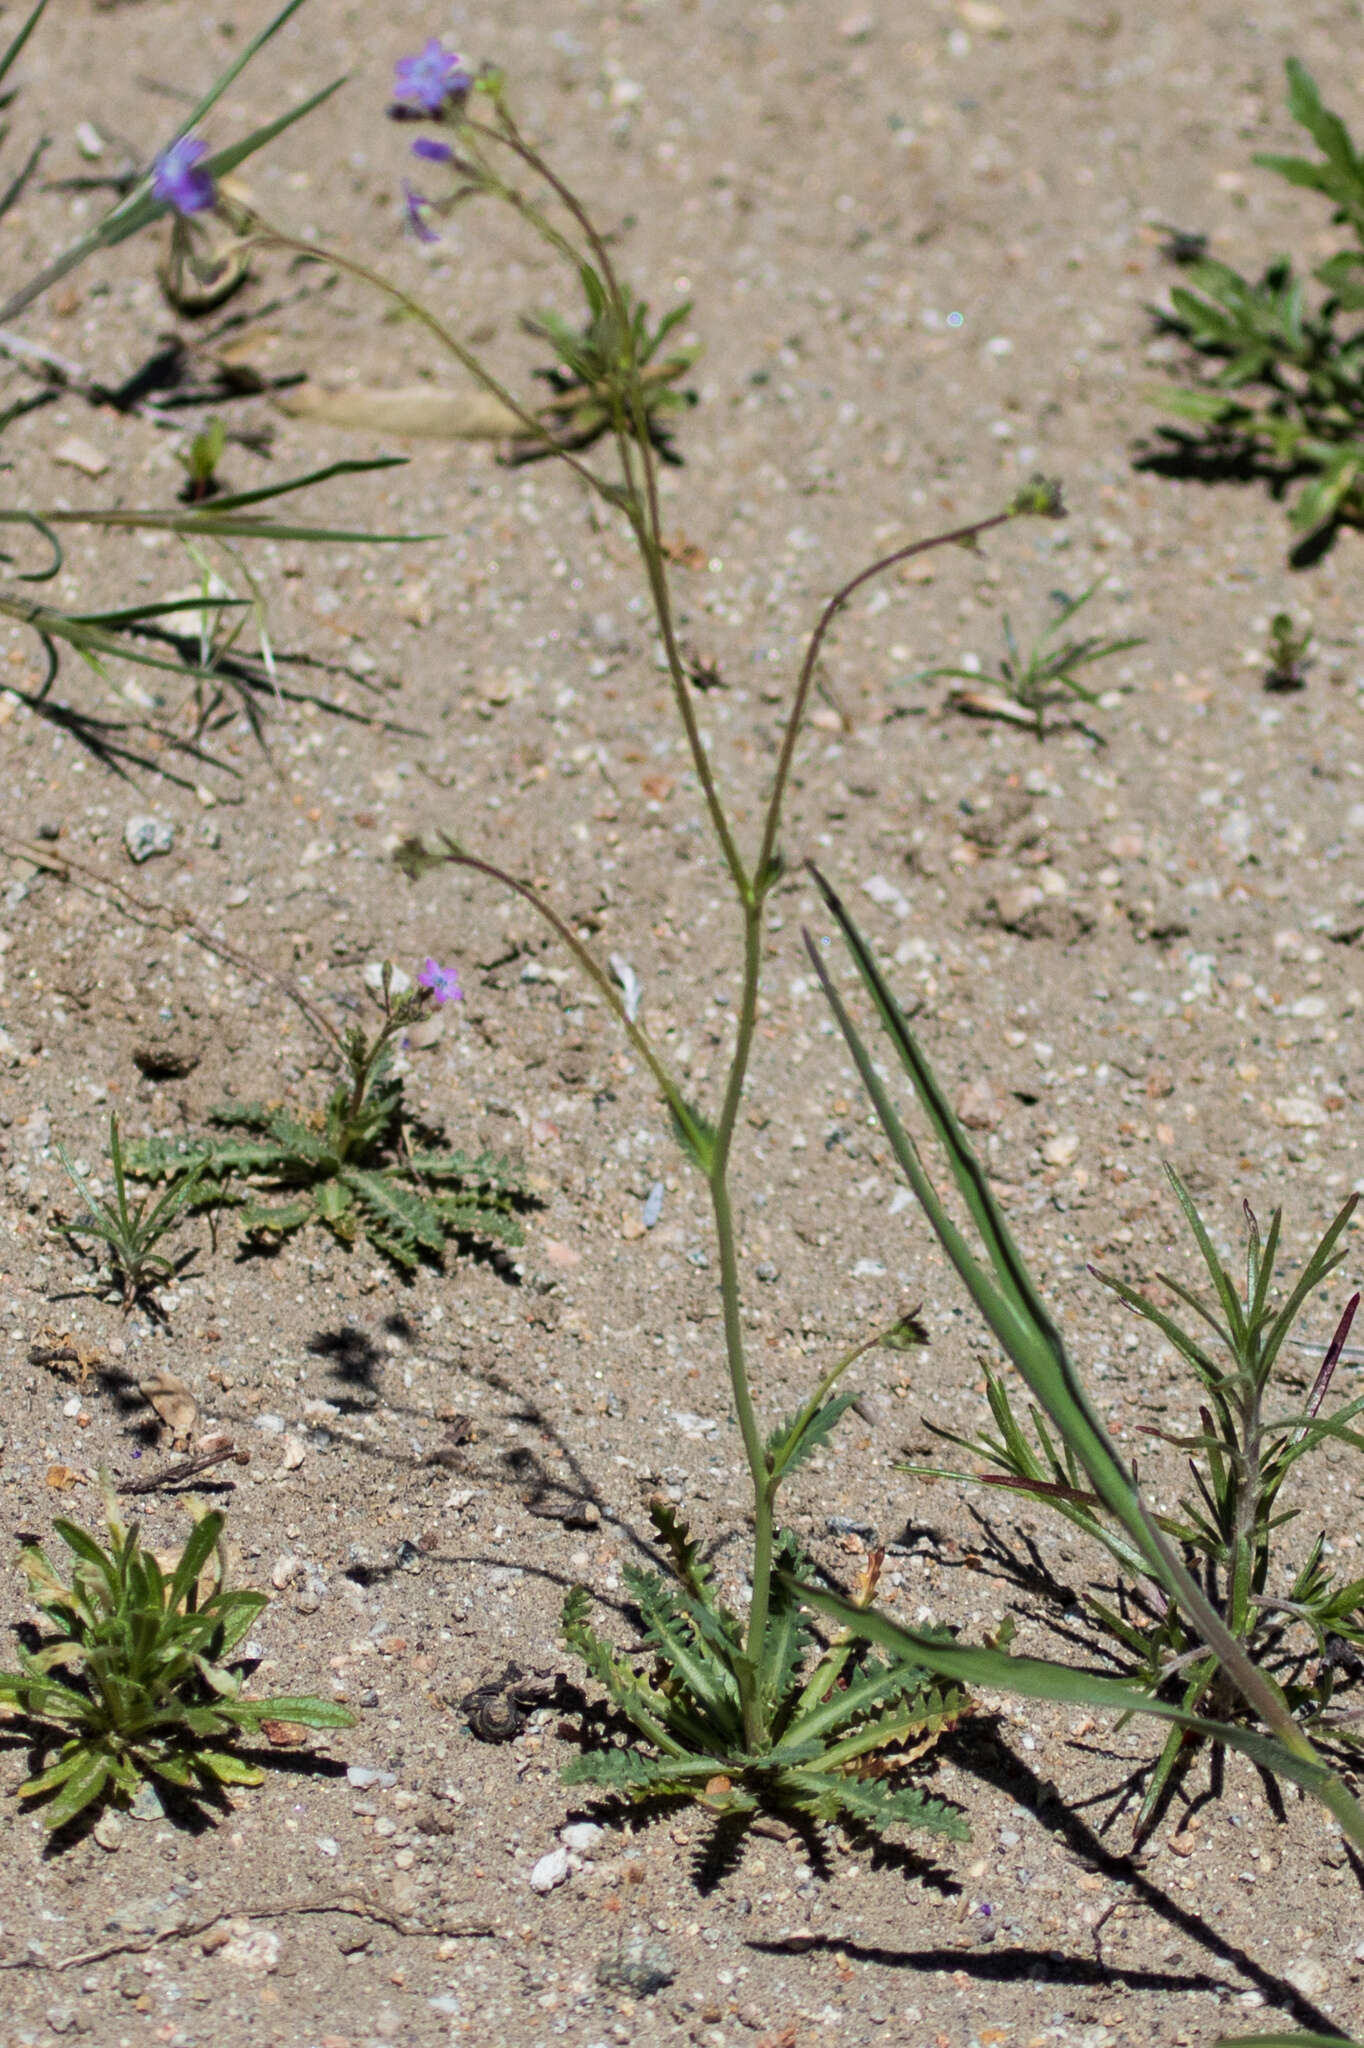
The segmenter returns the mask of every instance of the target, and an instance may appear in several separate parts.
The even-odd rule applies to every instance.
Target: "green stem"
[[[675,1117],[685,1126],[691,1119],[691,1112],[682,1092],[642,1027],[627,1014],[623,999],[607,973],[567,921],[535,889],[494,864],[466,852],[452,841],[443,838],[443,851],[437,858],[482,874],[517,894],[544,918],[598,988],[624,1030],[632,1046],[647,1065]]]
[[[922,553],[950,544],[972,546],[982,534],[1018,516],[1013,508],[951,531],[910,543],[873,562],[840,588],[827,602],[810,637],[785,731],[764,823],[762,841],[755,872],[760,890],[769,887],[783,801],[822,645],[834,619],[860,587],[895,566]]]
[[[625,295],[604,239],[578,199],[521,136],[510,116],[499,102],[502,131],[479,130],[501,143],[545,180],[582,231],[597,264],[614,313],[623,348],[627,351],[626,382],[631,410],[631,433],[617,416],[613,392],[613,426],[624,477],[632,527],[648,581],[675,702],[716,839],[742,902],[748,900],[751,884],[720,797],[711,762],[701,735],[676,637],[663,547],[657,477],[632,330]],[[635,480],[634,457],[636,450],[643,481],[643,497]]]
[[[370,285],[425,328],[485,390],[508,408],[532,438],[547,439],[544,424],[483,366],[479,357],[421,302],[372,267],[332,249],[324,249],[278,230],[256,217],[248,239],[262,246],[272,246],[320,262]],[[598,496],[614,503],[613,493],[600,477],[570,450],[557,445],[552,449]]]
[[[745,1656],[735,1663],[740,1690],[746,1743],[750,1750],[761,1748],[766,1740],[755,1681],[767,1624],[771,1583],[774,1489],[748,1380],[742,1323],[737,1250],[726,1165],[723,1161],[708,1177],[719,1255],[724,1334],[734,1407],[750,1471],[754,1495],[754,1544],[751,1598]],[[737,1048],[733,1066],[740,1064]]]

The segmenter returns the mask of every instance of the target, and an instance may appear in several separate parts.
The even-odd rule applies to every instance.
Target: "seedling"
[[[186,471],[186,481],[181,494],[184,502],[197,503],[218,495],[221,488],[216,472],[226,449],[227,429],[222,420],[215,415],[191,439],[187,449],[178,452],[178,457]]]
[[[394,990],[394,970],[386,962],[377,999],[382,1017],[373,1034],[354,1024],[336,1039],[342,1078],[323,1108],[310,1115],[260,1103],[224,1104],[210,1112],[209,1123],[239,1137],[213,1136],[191,1141],[148,1140],[130,1149],[128,1171],[138,1178],[169,1181],[173,1190],[192,1178],[195,1207],[230,1205],[244,1234],[255,1239],[280,1238],[316,1222],[348,1246],[362,1233],[374,1249],[409,1273],[440,1257],[448,1241],[467,1237],[513,1247],[524,1241],[517,1214],[528,1196],[506,1157],[439,1149],[406,1117],[403,1080],[392,1071],[395,1043],[435,1005],[461,998],[455,973],[429,960],[417,985]]]
[[[1272,1310],[1268,1298],[1278,1237],[1277,1219],[1263,1245],[1252,1222],[1245,1294],[1240,1299],[1191,1202],[1185,1210],[1215,1285],[1211,1306],[1177,1285],[1173,1291],[1209,1325],[1233,1361],[1229,1372],[1134,1289],[1123,1296],[1190,1360],[1210,1397],[1211,1414],[1190,1447],[1205,1458],[1198,1501],[1176,1518],[1156,1513],[1091,1405],[982,1165],[865,940],[829,883],[815,878],[848,946],[885,1037],[908,1079],[954,1183],[966,1226],[948,1212],[893,1101],[885,1069],[872,1058],[812,933],[805,936],[809,956],[892,1151],[950,1262],[1050,1428],[1065,1447],[1003,1477],[1072,1514],[1087,1513],[1109,1542],[1122,1541],[1151,1591],[1152,1620],[1163,1626],[1168,1609],[1177,1609],[1191,1648],[1141,1683],[1041,1659],[1011,1656],[999,1645],[948,1644],[807,1582],[795,1589],[808,1603],[896,1655],[915,1657],[940,1677],[1039,1698],[1151,1715],[1183,1733],[1226,1745],[1317,1797],[1356,1846],[1364,1846],[1364,1813],[1346,1781],[1320,1754],[1281,1680],[1247,1649],[1264,1613],[1315,1626],[1338,1615],[1357,1627],[1364,1582],[1332,1590],[1323,1577],[1322,1548],[1315,1548],[1284,1596],[1258,1591],[1255,1581],[1278,1521],[1273,1502],[1287,1471],[1305,1451],[1330,1436],[1364,1449],[1364,1436],[1348,1428],[1364,1397],[1325,1419],[1319,1412],[1354,1306],[1350,1306],[1305,1408],[1285,1418],[1265,1421],[1261,1409],[1270,1369],[1306,1298],[1337,1263],[1336,1245],[1353,1209],[1352,1201],[1332,1223],[1283,1306]],[[1319,1672],[1308,1676],[1318,1728],[1327,1726],[1329,1684]],[[1199,1566],[1217,1560],[1224,1600],[1204,1583]],[[1212,1709],[1229,1702],[1234,1719],[1193,1711],[1188,1699]],[[1002,1456],[1022,1459],[1017,1430]],[[1185,1698],[1164,1697],[1164,1684],[1176,1679]],[[1007,1406],[996,1409],[1002,1440],[1009,1428]],[[1289,1668],[1287,1681],[1300,1688],[1303,1676]],[[1261,1646],[1274,1663],[1278,1641]]]
[[[647,304],[635,301],[625,286],[619,317],[590,271],[581,278],[588,300],[588,316],[579,331],[551,310],[524,319],[526,330],[551,342],[558,357],[558,366],[539,373],[551,386],[555,396],[541,410],[559,447],[587,448],[620,421],[628,422],[633,433],[640,425],[655,449],[666,461],[678,462],[665,422],[667,418],[695,404],[695,394],[673,388],[696,362],[700,350],[688,347],[660,357],[661,344],[691,315],[691,301],[669,311],[651,332]],[[526,444],[525,454],[535,453],[533,444]]]
[[[103,1482],[107,1544],[66,1519],[54,1522],[54,1532],[76,1559],[68,1584],[39,1545],[27,1544],[19,1555],[33,1602],[49,1626],[35,1650],[19,1648],[20,1670],[0,1673],[0,1702],[24,1717],[43,1755],[58,1754],[17,1789],[19,1798],[37,1801],[45,1827],[56,1831],[90,1808],[106,1804],[128,1805],[151,1779],[197,1799],[222,1800],[222,1787],[259,1785],[264,1771],[234,1748],[238,1737],[257,1735],[265,1721],[328,1729],[353,1726],[353,1715],[338,1703],[313,1696],[242,1697],[242,1657],[232,1655],[268,1602],[267,1594],[228,1587],[220,1513],[199,1513],[189,1539],[175,1560],[164,1563],[142,1546],[137,1524],[125,1525],[107,1480]]]
[[[106,1245],[112,1276],[121,1289],[125,1311],[131,1309],[156,1278],[168,1276],[175,1270],[172,1260],[154,1249],[197,1195],[204,1174],[201,1167],[185,1175],[155,1198],[149,1192],[135,1206],[129,1203],[125,1165],[116,1113],[110,1115],[109,1150],[115,1196],[112,1205],[96,1194],[60,1144],[57,1149],[63,1168],[87,1204],[87,1215],[72,1223],[59,1226],[63,1235],[93,1237]]]
[[[1279,610],[1270,622],[1270,641],[1264,687],[1278,692],[1295,691],[1305,687],[1309,664],[1308,653],[1313,637],[1310,625],[1297,632],[1290,614]]]
[[[1024,657],[1007,614],[1003,618],[1004,653],[996,675],[960,666],[939,666],[910,677],[911,682],[954,677],[969,686],[953,692],[954,701],[963,711],[1032,725],[1039,739],[1044,738],[1047,709],[1072,697],[1094,707],[1101,699],[1078,680],[1077,671],[1144,643],[1140,635],[1109,640],[1096,636],[1081,639],[1067,638],[1058,647],[1050,644],[1099,590],[1097,581],[1075,599],[1058,590],[1051,593],[1056,615]],[[994,686],[989,692],[980,688],[983,681]]]
[[[852,1629],[840,1632],[818,1658],[812,1657],[813,1631],[784,1580],[774,1593],[756,1674],[749,1669],[743,1622],[721,1602],[699,1545],[665,1502],[654,1502],[650,1516],[671,1560],[670,1580],[634,1566],[623,1567],[624,1582],[643,1624],[643,1640],[653,1670],[640,1669],[597,1635],[588,1622],[592,1596],[577,1585],[565,1600],[561,1626],[564,1638],[647,1745],[588,1749],[563,1771],[567,1783],[589,1783],[637,1801],[665,1797],[695,1798],[718,1815],[749,1815],[760,1807],[786,1808],[813,1818],[882,1830],[894,1822],[963,1840],[969,1833],[962,1813],[906,1781],[908,1770],[955,1722],[965,1705],[960,1692],[934,1688],[917,1659],[871,1657]],[[776,1541],[775,1568],[804,1578],[810,1568],[789,1530]],[[884,1553],[871,1554],[854,1601],[864,1607],[874,1595]],[[755,1691],[761,1713],[760,1738],[755,1744],[744,1700]],[[807,1440],[826,1436],[829,1426],[807,1430]]]

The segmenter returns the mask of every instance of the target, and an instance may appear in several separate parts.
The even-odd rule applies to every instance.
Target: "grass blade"
[[[1190,1732],[1237,1749],[1257,1763],[1320,1797],[1337,1782],[1334,1773],[1315,1756],[1305,1756],[1273,1737],[1237,1724],[1213,1721],[1187,1712],[1122,1680],[1052,1662],[949,1641],[940,1635],[907,1629],[874,1609],[864,1609],[832,1591],[791,1581],[792,1593],[856,1634],[905,1660],[965,1686],[1013,1693],[1026,1698],[1105,1709],[1124,1714],[1141,1713],[1176,1724]]]

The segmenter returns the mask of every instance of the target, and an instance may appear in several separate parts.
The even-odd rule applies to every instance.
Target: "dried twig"
[[[380,1922],[406,1938],[493,1938],[497,1930],[487,1922],[448,1923],[430,1926],[400,1914],[361,1893],[345,1892],[251,1905],[230,1906],[193,1921],[176,1921],[150,1935],[128,1937],[103,1943],[54,1961],[29,1951],[18,1957],[0,1958],[0,1970],[48,1970],[55,1974],[98,1962],[116,1955],[145,1953],[172,1940],[193,1938],[226,1921],[237,1919],[255,1920],[298,1915],[337,1913]]]
[[[237,1448],[228,1440],[176,1461],[160,1470],[136,1477],[120,1483],[116,1490],[123,1495],[143,1495],[181,1483],[225,1461],[244,1466],[250,1463],[250,1451]]]

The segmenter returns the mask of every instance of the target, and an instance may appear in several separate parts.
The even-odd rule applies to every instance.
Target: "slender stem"
[[[631,506],[631,521],[648,580],[676,705],[716,838],[739,895],[746,901],[751,885],[716,784],[713,768],[700,732],[676,635],[663,548],[656,465],[653,456],[625,294],[603,237],[575,195],[523,139],[507,111],[499,104],[502,131],[479,130],[499,141],[538,174],[556,194],[584,233],[597,263],[616,316],[621,341],[628,354],[627,387],[631,406],[633,434],[625,434],[618,425],[616,437]],[[634,479],[632,455],[637,450],[643,482],[643,506]]]
[[[629,370],[637,377],[639,369],[633,355],[633,338],[625,312],[625,295],[614,268],[604,239],[581,203],[537,151],[525,142],[503,102],[496,104],[501,127],[494,129],[481,124],[469,124],[477,135],[505,147],[548,185],[580,229],[597,264],[618,321],[623,344],[629,352]],[[498,188],[515,208],[578,270],[582,266],[581,256],[538,208],[498,180]],[[618,393],[612,389],[612,432],[634,523],[637,492],[628,435],[619,408]]]
[[[719,1256],[724,1335],[735,1411],[752,1479],[754,1494],[754,1545],[751,1598],[745,1657],[737,1663],[746,1741],[750,1749],[761,1746],[767,1730],[760,1725],[760,1704],[757,1697],[756,1672],[767,1625],[772,1561],[773,1497],[767,1458],[749,1384],[746,1367],[736,1241],[726,1168],[722,1165],[708,1177]]]
[[[760,852],[755,871],[761,888],[766,886],[776,848],[782,804],[822,645],[833,620],[860,587],[899,563],[936,548],[951,544],[971,545],[984,533],[1017,516],[1012,508],[957,529],[908,544],[875,561],[847,582],[828,600],[811,635],[798,680],[797,689],[787,722],[765,819]]]
[[[249,239],[263,246],[280,248],[325,264],[372,286],[428,330],[484,389],[506,406],[533,438],[547,439],[544,424],[486,369],[478,356],[459,340],[451,329],[418,300],[370,266],[330,248],[323,249],[272,227],[256,218]],[[553,451],[599,496],[612,503],[613,495],[609,486],[568,448],[553,443]]]
[[[685,1098],[663,1060],[642,1028],[628,1015],[622,997],[596,958],[560,913],[532,887],[492,863],[468,853],[450,841],[445,841],[440,859],[486,875],[521,897],[550,925],[603,995],[636,1051],[645,1062],[674,1114],[685,1125],[692,1117]]]
[[[858,1360],[884,1340],[896,1326],[892,1324],[875,1332],[844,1352],[823,1376],[791,1428],[790,1435],[793,1442],[798,1440],[842,1375]]]

